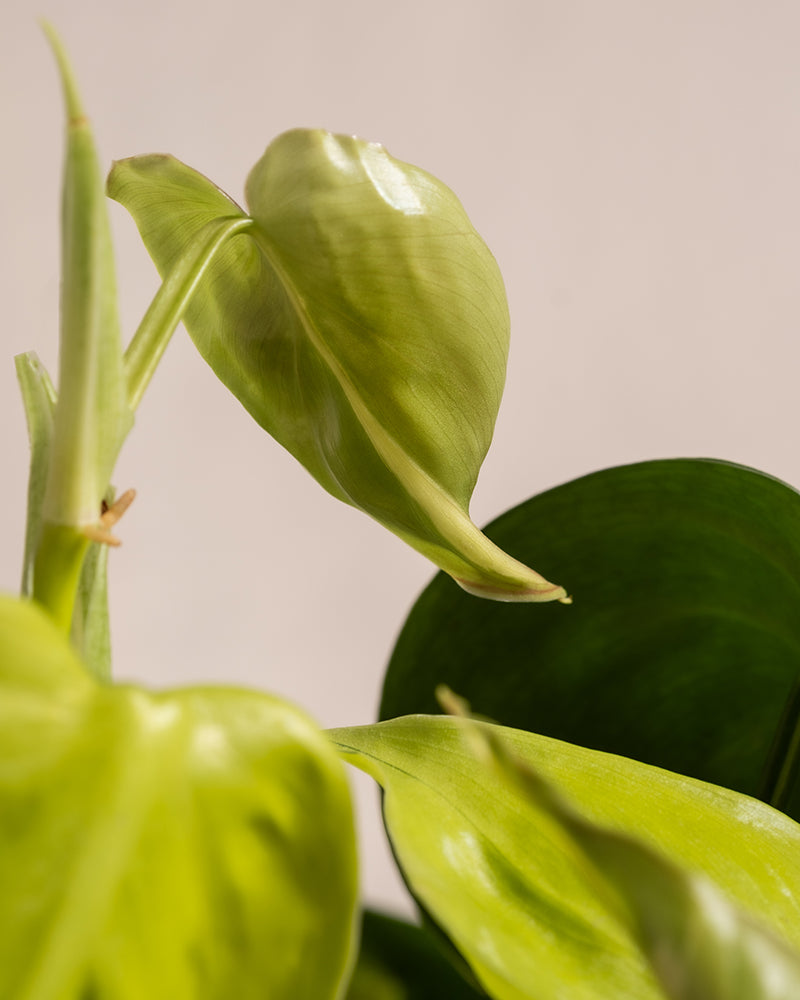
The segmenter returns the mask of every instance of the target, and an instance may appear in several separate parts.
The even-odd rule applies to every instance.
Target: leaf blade
[[[732,905],[708,877],[682,868],[637,838],[590,822],[553,787],[505,748],[502,737],[489,730],[470,726],[468,736],[477,742],[479,755],[517,788],[526,804],[545,809],[564,828],[594,866],[598,879],[608,882],[628,904],[639,943],[670,1000],[789,1000],[800,993],[800,951],[791,948],[766,928]]]
[[[800,499],[793,489],[762,473],[721,462],[689,459],[639,463],[592,474],[543,493],[505,514],[485,530],[495,541],[524,561],[536,560],[546,570],[573,581],[575,602],[570,608],[553,607],[533,616],[526,609],[477,603],[452,590],[443,579],[434,580],[413,609],[395,647],[384,683],[380,717],[438,711],[433,689],[444,682],[486,714],[511,726],[633,758],[757,796],[773,738],[800,665],[800,634],[795,610],[800,599]],[[795,800],[786,810],[797,818],[800,807]]]
[[[301,712],[270,696],[232,689],[199,689],[153,694],[136,688],[101,685],[91,679],[65,639],[35,605],[4,598],[0,600],[0,776],[0,876],[4,889],[0,910],[0,993],[26,1000],[70,1000],[94,993],[113,1000],[134,998],[221,997],[337,998],[348,969],[356,886],[354,843],[349,795],[342,769],[322,735]]]
[[[624,909],[610,907],[582,854],[553,818],[522,816],[517,791],[487,779],[486,772],[463,742],[459,720],[419,716],[329,733],[348,761],[372,774],[384,788],[384,815],[396,856],[417,899],[460,950],[489,994],[504,1000],[568,995],[575,998],[662,997],[649,967],[633,941]],[[627,760],[526,733],[497,727],[513,752],[567,794],[591,820],[634,835],[688,869],[707,871],[735,902],[772,927],[796,948],[800,941],[797,888],[800,884],[800,826],[767,806],[722,789]]]
[[[463,586],[500,600],[543,601],[562,599],[566,593],[491,544],[469,520],[468,501],[492,434],[504,378],[508,331],[506,298],[496,264],[452,193],[434,178],[389,156],[380,146],[319,131],[297,130],[276,138],[251,173],[246,190],[256,226],[210,267],[184,322],[202,356],[255,419],[334,496],[365,511],[451,574]],[[162,276],[166,275],[201,226],[241,210],[202,176],[170,158],[145,157],[117,163],[109,179],[109,193],[131,212]]]

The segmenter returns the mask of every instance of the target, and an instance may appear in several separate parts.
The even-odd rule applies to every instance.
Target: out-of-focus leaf
[[[135,1000],[303,998],[337,998],[347,971],[355,901],[355,857],[349,795],[341,765],[321,733],[299,711],[267,695],[231,689],[192,689],[160,694],[96,683],[76,658],[68,642],[36,605],[3,597],[0,606],[0,996],[24,1000]]]
[[[749,469],[714,461],[678,460],[641,463],[599,472],[541,494],[502,516],[485,530],[500,546],[570,582],[575,604],[536,610],[476,602],[436,578],[418,600],[397,643],[385,680],[380,717],[438,710],[433,692],[439,681],[462,693],[479,711],[505,724],[627,756],[768,799],[775,784],[766,761],[800,664],[800,496],[784,483]],[[800,817],[800,800],[785,798],[778,804],[796,818]]]
[[[496,263],[451,191],[426,172],[393,158],[379,145],[322,131],[294,130],[276,138],[249,176],[246,194],[255,226],[228,246],[209,267],[186,314],[184,323],[205,360],[248,410],[332,495],[365,511],[450,573],[464,588],[498,600],[535,601],[561,599],[565,593],[491,544],[469,520],[468,504],[491,437],[504,383],[509,317],[503,285]],[[170,157],[152,156],[117,162],[109,178],[109,194],[129,209],[162,276],[169,274],[205,225],[218,218],[245,216],[240,209],[201,175]]]
[[[463,741],[463,720],[418,716],[328,733],[345,758],[372,775],[384,788],[384,814],[395,855],[416,898],[461,952],[488,993],[499,1000],[619,1000],[622,996],[649,1000],[664,997],[632,929],[629,908],[619,895],[609,891],[559,818],[543,810],[521,808],[518,789],[492,775]],[[585,749],[529,733],[488,726],[518,758],[569,797],[588,821],[634,837],[685,870],[705,872],[737,907],[796,948],[800,943],[800,827],[780,812],[737,793],[619,757]]]
[[[598,881],[606,881],[629,907],[633,932],[669,1000],[794,1000],[800,996],[800,955],[762,925],[747,917],[705,876],[680,867],[638,839],[588,821],[530,767],[506,749],[496,727],[472,727],[469,738],[477,738],[480,755],[493,765],[493,769],[517,787],[523,799],[522,808],[545,812],[559,824],[594,865]]]
[[[479,1000],[486,994],[468,983],[443,956],[430,934],[420,927],[372,910],[365,910],[362,916],[361,949],[346,1000],[469,1000]]]
[[[42,525],[42,509],[49,465],[56,393],[46,369],[33,351],[15,357],[16,371],[21,391],[26,417],[31,455],[28,489],[25,548],[24,552],[21,591],[24,596],[29,596],[32,590],[33,563]]]

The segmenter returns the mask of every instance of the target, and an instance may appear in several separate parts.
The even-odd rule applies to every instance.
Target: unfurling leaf
[[[44,497],[44,521],[78,527],[96,524],[119,450],[134,420],[128,405],[118,318],[112,245],[103,183],[92,135],[65,52],[53,30],[45,25],[60,71],[67,116],[67,138],[62,201],[62,258],[58,397],[55,407],[47,486]]]
[[[629,760],[486,723],[469,724],[505,746],[507,754],[554,787],[579,810],[587,828],[633,844],[630,855],[609,856],[607,873],[559,811],[527,795],[478,757],[464,739],[464,720],[416,715],[374,725],[330,731],[330,737],[346,759],[374,777],[384,789],[384,817],[396,857],[412,893],[465,958],[486,991],[497,1000],[596,1000],[694,998],[697,994],[664,991],[652,969],[653,957],[642,943],[647,934],[674,957],[678,949],[668,921],[677,913],[703,918],[695,926],[707,929],[716,915],[735,916],[729,926],[757,928],[726,941],[705,933],[700,955],[684,954],[675,976],[691,967],[709,972],[703,982],[714,982],[716,963],[748,970],[758,985],[747,996],[753,1000],[793,996],[792,992],[769,992],[771,956],[782,956],[781,983],[797,983],[794,950],[800,946],[800,826],[781,813],[746,796]],[[642,897],[663,878],[671,894],[660,916],[647,897],[633,918],[635,884],[612,864],[637,876]],[[701,873],[716,886],[707,895],[683,891],[699,884],[690,873]],[[663,868],[634,868],[641,854],[663,856]],[[717,991],[706,998],[733,1000],[741,995]]]
[[[268,695],[226,688],[202,688],[160,693],[96,682],[78,661],[68,641],[34,603],[0,597],[0,997],[18,1000],[176,1000],[180,998],[236,998],[240,1000],[332,1000],[341,996],[349,968],[356,886],[352,817],[344,770],[319,730],[298,710]]]
[[[185,316],[185,325],[205,360],[260,424],[288,449],[332,495],[367,512],[440,566],[470,592],[509,602],[565,599],[565,592],[496,547],[471,522],[467,509],[493,430],[504,382],[509,326],[505,293],[497,265],[452,192],[432,176],[389,155],[382,146],[322,131],[296,130],[277,137],[247,179],[247,200],[255,226],[231,241],[209,267]],[[220,218],[245,218],[244,213],[209,181],[171,157],[152,156],[117,162],[109,179],[109,194],[129,209],[162,276],[171,272],[204,225]]]
[[[44,24],[60,73],[67,123],[62,205],[59,377],[57,394],[46,373],[31,354],[19,358],[18,371],[29,425],[32,453],[23,589],[45,607],[64,632],[88,639],[83,651],[99,674],[106,669],[106,651],[109,647],[104,555],[95,551],[87,561],[87,530],[97,525],[119,450],[132,425],[118,322],[114,268],[106,199],[93,138],[66,55],[53,29]],[[75,596],[79,585],[95,597],[76,614]]]

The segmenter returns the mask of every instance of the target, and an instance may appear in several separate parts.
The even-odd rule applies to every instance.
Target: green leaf
[[[519,789],[487,768],[464,742],[463,720],[418,716],[328,733],[345,758],[374,777],[383,786],[385,820],[398,864],[419,902],[459,949],[488,993],[499,1000],[618,1000],[623,997],[651,1000],[664,997],[642,949],[629,903],[586,856],[586,847],[552,808],[522,807]],[[625,759],[528,733],[474,723],[508,748],[508,752],[569,797],[586,821],[631,838],[666,858],[665,864],[710,878],[732,905],[796,949],[800,943],[800,826],[775,809],[739,794]]]
[[[767,1000],[800,997],[800,953],[789,948],[765,928],[744,916],[705,876],[687,871],[635,838],[587,821],[548,783],[507,749],[497,727],[470,726],[468,734],[479,755],[500,778],[510,782],[521,793],[523,809],[543,810],[555,820],[594,865],[596,878],[616,890],[630,909],[634,934],[670,1000]]]
[[[336,497],[365,511],[446,570],[466,589],[501,600],[532,601],[562,599],[565,593],[491,544],[469,520],[468,506],[480,466],[490,442],[504,382],[508,337],[507,302],[497,265],[452,192],[426,172],[393,158],[379,145],[321,131],[294,130],[276,138],[249,176],[246,195],[255,224],[246,238],[233,241],[210,264],[187,311],[184,323],[203,357],[250,413]],[[177,267],[203,228],[218,218],[245,218],[244,212],[204,178],[172,157],[152,156],[117,162],[109,179],[108,192],[131,212],[162,277]]]
[[[358,959],[347,995],[347,1000],[476,1000],[486,995],[465,981],[445,958],[430,934],[420,927],[373,910],[365,910],[362,916],[361,945]]]
[[[62,258],[58,397],[51,393],[54,410],[48,434],[46,483],[38,481],[43,474],[41,457],[34,455],[31,489],[38,509],[29,508],[28,540],[37,546],[26,551],[24,584],[65,633],[72,629],[75,599],[88,544],[84,530],[99,523],[101,502],[107,491],[116,458],[134,419],[128,403],[117,312],[113,256],[104,190],[93,139],[64,49],[51,26],[43,25],[57,62],[65,101],[67,128],[62,200]],[[103,631],[103,622],[87,623],[91,632]]]
[[[418,600],[397,643],[385,681],[380,717],[438,710],[432,691],[440,681],[459,691],[483,713],[509,725],[634,758],[767,799],[775,786],[770,748],[800,668],[800,497],[790,487],[758,472],[718,461],[678,460],[641,463],[596,473],[541,494],[502,516],[485,530],[499,545],[571,583],[574,605],[530,610],[475,602],[436,579]],[[800,819],[800,797],[775,803]],[[790,732],[796,724],[797,703],[782,724]]]
[[[24,596],[29,596],[32,591],[33,564],[42,529],[43,504],[49,466],[56,393],[46,369],[34,351],[16,356],[15,364],[26,416],[31,456],[28,489],[26,532],[21,591]]]
[[[67,115],[67,136],[62,199],[62,244],[60,368],[50,472],[45,500],[45,520],[78,527],[96,524],[119,449],[133,422],[128,406],[117,311],[113,255],[103,182],[91,133],[64,50],[52,29],[44,25],[60,70]]]
[[[223,1000],[231,997],[320,1000],[339,996],[348,969],[356,886],[352,817],[344,771],[324,737],[299,711],[272,697],[242,690],[203,688],[163,693],[99,684],[90,677],[48,617],[36,605],[3,597],[0,601],[0,814],[0,995],[21,1000],[141,1000]]]

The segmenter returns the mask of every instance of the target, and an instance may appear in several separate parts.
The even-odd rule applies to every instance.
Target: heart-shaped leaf
[[[675,460],[642,463],[599,472],[541,494],[502,516],[485,530],[500,546],[570,582],[574,605],[528,610],[473,601],[439,578],[421,595],[399,638],[385,681],[380,717],[437,710],[433,689],[440,681],[461,692],[479,711],[504,723],[593,748],[621,754],[768,799],[776,785],[770,750],[800,667],[800,497],[792,488],[759,472],[717,461]],[[800,818],[800,799],[790,797],[790,785],[778,804],[792,815]]]
[[[65,640],[37,605],[2,597],[0,609],[0,995],[18,1000],[121,1000],[199,998],[333,998],[340,995],[347,972],[355,901],[355,856],[349,796],[341,765],[320,732],[297,710],[274,698],[242,690],[204,688],[157,694],[96,683],[77,660]]]
[[[503,387],[508,341],[508,311],[498,266],[451,191],[430,174],[393,158],[379,145],[318,130],[294,130],[275,139],[247,179],[247,198],[255,225],[233,241],[211,263],[185,316],[185,325],[203,357],[248,410],[334,496],[364,510],[455,577],[464,588],[499,600],[536,601],[564,598],[565,593],[491,544],[469,520],[468,504],[491,437]],[[246,218],[242,210],[199,174],[170,157],[142,157],[116,163],[109,179],[108,192],[131,212],[162,277],[176,267],[203,227],[220,218]]]
[[[614,874],[608,883],[555,808],[521,800],[519,788],[486,766],[464,742],[463,720],[418,715],[328,734],[347,760],[373,776],[383,787],[385,821],[399,865],[416,898],[461,952],[488,993],[499,1000],[618,1000],[622,997],[652,1000],[665,996],[654,975],[635,920]],[[722,898],[726,909],[769,929],[766,937],[793,963],[791,948],[800,947],[800,826],[775,809],[742,795],[626,759],[573,746],[529,733],[473,722],[508,747],[507,752],[570,799],[593,830],[596,824],[611,835],[633,837],[638,849],[663,857],[669,871],[702,873],[716,885],[709,907]],[[710,949],[703,959],[713,963],[720,956]],[[664,920],[676,913],[671,898]],[[760,1000],[773,994],[764,991],[751,994]],[[669,928],[659,929],[662,942]]]

